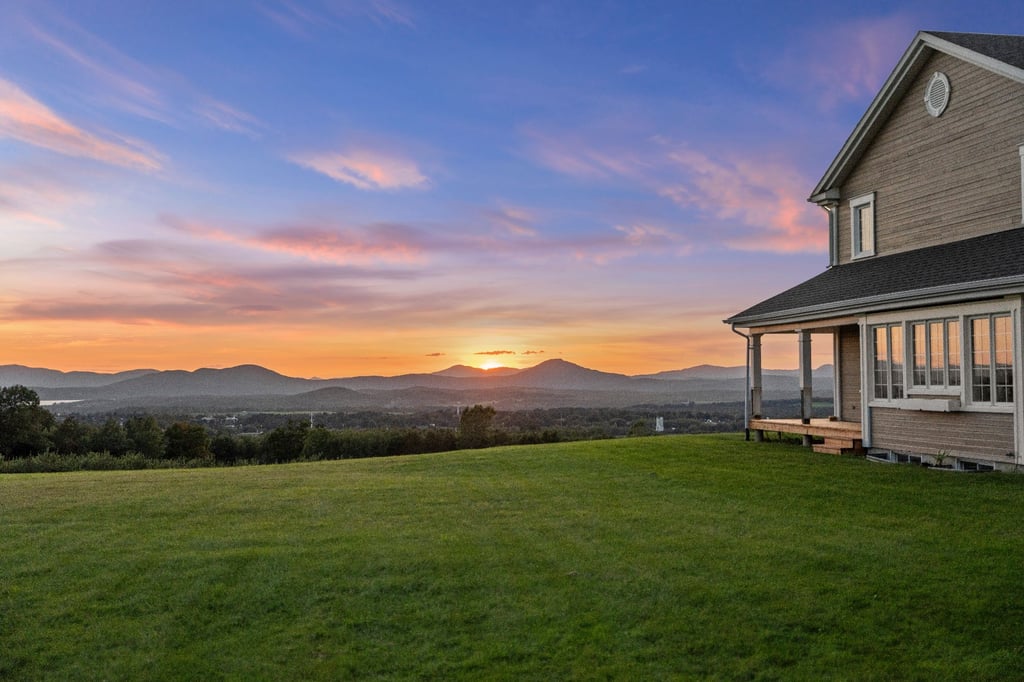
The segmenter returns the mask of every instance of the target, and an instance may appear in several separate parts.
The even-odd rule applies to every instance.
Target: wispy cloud
[[[80,89],[82,97],[103,106],[175,127],[196,123],[230,132],[254,136],[262,124],[253,116],[198,90],[179,74],[151,67],[130,56],[51,9],[47,14],[48,27],[44,29],[37,21],[23,17],[18,20],[27,35],[67,61],[87,86]]]
[[[239,245],[267,252],[295,255],[312,260],[343,264],[352,263],[378,263],[407,264],[421,261],[429,245],[429,239],[417,229],[397,223],[378,223],[358,228],[348,228],[326,225],[286,225],[258,229],[254,232],[234,227],[228,227],[184,219],[171,215],[161,216],[162,223],[180,232],[209,241]]]
[[[615,225],[615,229],[624,235],[626,243],[635,247],[654,247],[675,245],[678,253],[688,253],[696,243],[719,244],[732,248],[784,252],[821,250],[828,239],[817,210],[804,201],[810,180],[788,162],[746,150],[740,151],[718,148],[713,151],[704,151],[655,135],[633,140],[631,145],[623,142],[607,142],[571,135],[560,136],[529,134],[527,143],[535,161],[551,169],[580,180],[629,186],[635,191],[666,198],[685,211],[678,216],[678,229],[671,230],[642,221]],[[712,232],[696,224],[694,213],[717,226]]]
[[[489,356],[514,355],[516,354],[515,351],[507,350],[491,350],[489,351],[483,351],[475,352],[474,355]]]
[[[888,16],[845,20],[825,30],[806,32],[789,42],[789,46],[779,55],[759,61],[760,76],[787,90],[801,90],[813,96],[822,110],[831,110],[843,103],[869,99],[874,96],[920,24],[919,18],[906,13],[896,13]]]
[[[768,160],[710,158],[707,154],[679,146],[668,153],[668,157],[680,171],[678,181],[661,189],[660,193],[683,207],[695,207],[703,212],[724,220],[737,221],[748,228],[746,235],[725,240],[728,246],[746,250],[765,250],[781,252],[819,251],[827,245],[827,233],[822,226],[820,210],[803,200],[807,180],[792,169]]]
[[[320,2],[307,2],[299,3],[292,0],[264,1],[257,7],[271,22],[292,35],[306,39],[312,29],[335,29],[346,26],[354,20],[368,20],[380,26],[395,24],[410,28],[415,28],[414,14],[407,6],[393,0],[327,0]]]
[[[497,207],[485,209],[483,213],[488,220],[505,232],[522,237],[533,237],[539,234],[535,226],[537,219],[534,211],[523,207],[501,203]]]
[[[69,122],[11,82],[0,78],[0,136],[47,149],[69,156],[91,159],[114,165],[148,171],[159,171],[163,163],[160,155],[140,142],[123,138],[111,139],[89,132]]]
[[[378,151],[362,149],[355,149],[338,152],[318,152],[294,154],[288,157],[291,162],[315,171],[342,183],[348,184],[362,190],[393,190],[426,187],[430,182],[414,161],[400,156]]]

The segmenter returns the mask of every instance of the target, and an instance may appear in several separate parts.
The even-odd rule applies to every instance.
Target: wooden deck
[[[802,435],[808,440],[814,437],[821,437],[825,442],[813,444],[812,448],[816,452],[831,454],[859,454],[863,452],[861,424],[856,422],[833,421],[826,419],[812,419],[807,425],[799,419],[751,419],[749,428],[753,431],[771,431]]]

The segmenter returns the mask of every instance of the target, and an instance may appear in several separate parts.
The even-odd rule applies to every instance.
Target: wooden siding
[[[872,447],[908,454],[921,454],[934,455],[943,450],[954,456],[991,460],[1010,464],[1015,460],[1005,455],[1014,452],[1014,438],[1013,415],[1004,413],[955,412],[950,413],[914,411],[885,408],[872,408]]]
[[[840,348],[838,375],[840,379],[842,414],[838,415],[842,421],[861,423],[861,368],[860,337],[859,326],[842,326],[838,331]]]
[[[1021,163],[1018,148],[1024,141],[1024,85],[938,52],[929,60],[842,187],[837,234],[838,255],[842,264],[851,261],[850,199],[875,191],[876,255],[885,255],[1018,227],[1021,223]],[[926,113],[922,97],[927,84],[936,70],[946,73],[950,81],[949,108],[937,119]]]

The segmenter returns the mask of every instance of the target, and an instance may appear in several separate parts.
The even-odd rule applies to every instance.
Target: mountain
[[[667,380],[698,379],[711,379],[715,380],[730,379],[744,379],[747,371],[745,366],[736,366],[726,367],[704,364],[680,370],[667,371],[641,376],[648,378]],[[833,365],[825,364],[811,371],[814,378],[829,379],[833,378]],[[762,369],[762,376],[786,376],[799,377],[799,370]]]
[[[225,369],[173,370],[168,371],[140,370],[108,375],[84,372],[59,372],[12,365],[0,367],[0,385],[23,384],[35,389],[43,401],[80,401],[58,407],[63,412],[129,411],[138,409],[195,412],[260,410],[309,411],[436,408],[457,405],[490,404],[499,409],[512,410],[546,407],[623,407],[641,404],[675,404],[691,402],[742,402],[745,388],[744,367],[702,366],[644,376],[631,376],[594,370],[560,359],[552,359],[526,369],[502,368],[486,370],[459,365],[434,373],[323,379],[292,378],[257,365],[242,365]],[[765,400],[794,399],[799,395],[796,370],[766,370],[763,387]],[[826,365],[816,370],[816,394],[823,398],[832,395],[831,366]]]
[[[158,371],[150,369],[140,369],[109,374],[83,371],[64,372],[50,369],[26,367],[21,365],[0,365],[0,386],[21,385],[39,388],[91,387],[104,386]]]
[[[496,376],[504,376],[518,373],[523,370],[509,367],[498,367],[489,369],[485,369],[462,365],[455,365],[444,370],[433,373],[434,376],[439,376],[461,378],[474,378]]]

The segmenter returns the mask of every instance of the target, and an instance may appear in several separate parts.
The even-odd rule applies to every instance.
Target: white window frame
[[[959,411],[968,412],[1013,413],[1024,397],[1024,356],[1022,356],[1021,299],[1008,299],[985,303],[912,310],[904,313],[882,313],[869,315],[862,318],[864,357],[862,383],[864,400],[862,404],[864,408],[878,407],[919,409],[917,396],[958,398],[960,403]],[[1011,352],[1014,402],[973,402],[973,357],[971,324],[972,319],[1010,315],[1012,338]],[[941,388],[927,388],[912,385],[913,368],[912,323],[937,320],[959,320],[961,384]],[[903,381],[904,399],[889,399],[874,398],[874,327],[899,324],[903,325]]]
[[[962,344],[964,336],[963,316],[941,317],[928,316],[911,319],[906,322],[909,367],[908,376],[910,383],[906,385],[908,394],[960,395],[964,380],[964,368],[962,364],[964,357]],[[926,334],[925,349],[925,383],[917,383],[915,379],[916,365],[916,355],[914,325],[923,325]],[[942,357],[938,367],[932,361],[933,357],[934,343],[933,325],[941,325]],[[956,343],[958,347],[954,359],[950,346],[949,326],[952,322],[957,325]],[[950,378],[954,371],[954,366],[959,373],[957,383],[951,383]],[[934,381],[936,371],[941,372],[942,382]],[[958,367],[951,360],[955,359],[961,363]]]
[[[875,192],[852,198],[849,203],[851,234],[851,254],[853,259],[875,256],[876,251],[876,239],[877,235],[875,213]],[[864,248],[864,229],[861,218],[862,214],[861,210],[864,206],[868,208],[871,217],[870,236],[870,248]]]
[[[1014,331],[1014,315],[1008,311],[966,316],[969,329],[963,333],[970,346],[964,354],[967,362],[964,370],[970,374],[971,390],[966,396],[968,403],[976,406],[1009,407],[1013,405],[1016,394],[1014,379],[1017,369],[1014,359],[1016,352],[1016,335]],[[975,343],[973,329],[975,320],[986,322],[988,348],[983,349],[989,356],[988,368],[989,372],[989,400],[974,398],[975,388],[975,365],[974,361]],[[1008,401],[999,401],[999,393],[996,332],[996,319],[1007,319],[1010,327],[1010,362],[1011,382],[1008,387],[1012,398]]]

